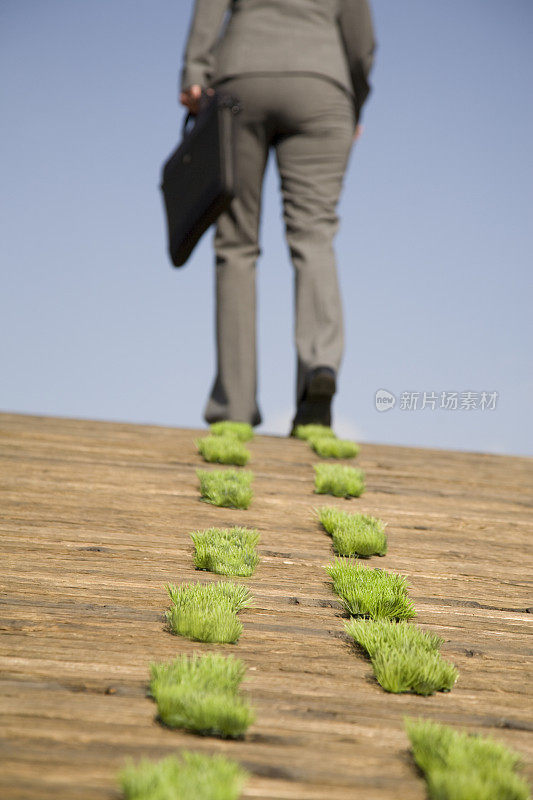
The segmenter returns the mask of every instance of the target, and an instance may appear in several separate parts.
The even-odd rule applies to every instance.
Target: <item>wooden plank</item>
[[[0,634],[0,707],[2,712],[0,794],[8,798],[120,798],[115,775],[127,756],[156,758],[186,748],[225,753],[243,763],[252,773],[243,798],[264,800],[347,800],[361,793],[370,800],[422,800],[425,787],[410,758],[402,717],[420,715],[473,731],[491,734],[524,754],[527,776],[533,777],[530,697],[531,569],[527,563],[532,524],[533,461],[525,458],[365,444],[355,463],[366,471],[367,491],[351,501],[313,494],[313,464],[319,460],[305,443],[281,437],[257,437],[251,444],[255,497],[248,511],[215,508],[200,501],[195,469],[204,466],[193,441],[205,431],[5,414],[0,415],[0,480],[2,485]],[[443,653],[457,664],[461,678],[452,692],[427,698],[387,694],[376,684],[369,664],[344,635],[345,618],[323,568],[332,558],[331,541],[317,523],[312,509],[324,504],[370,513],[388,522],[389,555],[366,563],[407,574],[420,625],[445,637]],[[241,614],[245,630],[238,645],[203,645],[172,636],[164,630],[165,583],[218,578],[193,570],[189,532],[213,525],[243,524],[260,529],[262,562],[252,578],[242,581],[254,592],[254,607]],[[250,667],[244,686],[257,710],[257,720],[243,741],[229,742],[168,730],[154,722],[155,704],[145,695],[149,662],[197,651],[235,653]]]

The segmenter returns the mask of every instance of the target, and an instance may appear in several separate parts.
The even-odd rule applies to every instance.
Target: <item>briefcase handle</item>
[[[195,123],[199,114],[204,110],[211,100],[215,100],[215,95],[210,94],[208,95],[205,89],[206,88],[202,88],[201,93],[199,100],[198,113],[194,114],[189,110],[184,118],[182,129],[182,138],[185,136],[188,123],[192,119]],[[191,126],[191,128],[195,126]]]
[[[239,98],[232,95],[221,94],[215,90],[215,94],[208,94],[203,87],[199,100],[199,108],[197,114],[193,114],[189,110],[184,118],[182,129],[182,140],[187,132],[187,126],[191,118],[195,124],[198,117],[208,106],[212,102],[217,102],[222,105],[230,107],[233,114],[239,113],[242,109]],[[194,126],[192,124],[190,131]]]
[[[195,118],[195,115],[194,115],[189,111],[186,115],[183,122],[182,131],[181,137],[184,138],[186,134],[187,133],[188,133],[187,129],[187,125],[188,123],[191,119]],[[194,126],[191,126],[191,130],[192,128]]]

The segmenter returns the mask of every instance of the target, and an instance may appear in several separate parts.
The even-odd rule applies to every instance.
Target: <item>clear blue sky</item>
[[[364,115],[365,133],[352,152],[339,207],[341,222],[335,243],[346,316],[346,350],[334,409],[337,432],[364,441],[519,454],[532,453],[532,260],[533,112],[531,103],[533,20],[532,0],[446,0],[375,0],[372,6],[379,45],[372,80],[374,89]],[[184,269],[172,270],[167,257],[162,203],[158,187],[161,164],[178,141],[185,111],[177,102],[179,69],[192,9],[191,0],[90,0],[2,0],[0,7],[0,51],[2,124],[1,187],[2,287],[0,309],[2,351],[0,408],[7,411],[193,427],[203,426],[202,411],[214,373],[213,229],[209,230]],[[287,434],[293,411],[295,353],[292,336],[292,271],[285,242],[275,162],[271,153],[264,184],[260,258],[258,264],[260,401],[264,422],[258,432]],[[401,392],[499,392],[495,410],[400,409]],[[376,390],[387,389],[399,398],[395,408],[383,414],[375,409]]]

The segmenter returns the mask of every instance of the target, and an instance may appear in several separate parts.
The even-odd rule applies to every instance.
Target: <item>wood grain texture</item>
[[[529,779],[533,778],[530,649],[532,599],[530,558],[533,496],[533,462],[525,458],[364,444],[354,464],[365,469],[367,489],[361,497],[347,500],[313,494],[313,464],[319,460],[304,441],[258,435],[250,445],[255,497],[248,511],[217,508],[200,501],[195,468],[205,466],[193,442],[206,431],[5,414],[0,415],[1,487],[0,699],[2,718],[0,733],[0,796],[6,800],[119,799],[116,774],[127,756],[157,758],[184,748],[223,753],[240,761],[252,774],[243,796],[247,800],[398,800],[423,800],[426,791],[409,755],[402,717],[419,715],[490,735],[523,753]],[[444,636],[443,654],[457,665],[461,675],[453,692],[427,698],[387,694],[374,681],[370,664],[345,637],[343,616],[323,567],[333,557],[331,543],[311,511],[322,503],[371,514],[388,523],[389,555],[365,563],[406,574],[421,625]],[[239,579],[253,590],[254,606],[240,615],[245,630],[237,645],[202,645],[166,633],[162,619],[167,603],[164,583],[219,579],[193,569],[191,531],[212,526],[244,525],[259,528],[261,563],[251,579]],[[165,729],[155,721],[155,705],[146,695],[149,662],[195,651],[233,653],[244,659],[249,669],[244,686],[257,710],[257,720],[243,741],[223,741]]]

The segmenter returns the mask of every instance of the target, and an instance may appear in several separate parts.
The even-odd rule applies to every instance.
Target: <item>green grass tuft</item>
[[[312,449],[322,458],[353,458],[357,456],[360,451],[360,446],[353,441],[337,439],[330,436],[319,435],[308,437],[308,441]]]
[[[196,568],[210,571],[218,574],[242,576],[246,577],[252,575],[260,559],[255,549],[260,537],[258,531],[239,527],[229,529],[211,528],[204,531],[200,531],[190,534],[195,546],[194,564]]]
[[[170,629],[174,634],[181,635],[194,640],[208,642],[235,643],[242,633],[242,625],[236,616],[239,611],[251,604],[251,597],[249,591],[246,587],[229,582],[185,584],[179,586],[167,585],[166,588],[173,604],[166,613],[166,619]]]
[[[317,511],[319,519],[323,527],[332,537],[335,550],[339,556],[353,556],[368,557],[372,555],[384,556],[387,551],[387,538],[385,534],[386,524],[374,517],[358,513],[351,514],[335,507],[324,506]]]
[[[373,620],[352,619],[345,624],[346,631],[368,654],[372,658],[381,647],[386,646],[401,648],[414,648],[427,652],[438,652],[444,640],[437,635],[424,631],[417,626],[406,621],[393,622],[385,619]]]
[[[247,509],[252,499],[253,493],[250,485],[254,474],[248,471],[226,470],[214,470],[210,471],[198,469],[196,473],[200,481],[200,488],[202,499],[217,506]]]
[[[364,474],[362,470],[356,468],[334,464],[314,464],[315,474],[315,492],[321,494],[331,494],[338,497],[360,496],[364,490]]]
[[[439,691],[450,691],[457,679],[457,670],[453,664],[443,659],[440,653],[414,648],[398,648],[385,645],[378,649],[372,659],[372,663],[377,681],[386,691],[393,693],[411,692],[417,694],[427,696]]]
[[[336,440],[336,435],[330,427],[318,424],[309,424],[307,425],[298,425],[295,430],[294,436],[298,438],[306,441],[312,438],[321,437],[328,437]]]
[[[427,720],[406,718],[405,725],[412,747],[415,761],[424,774],[430,800],[529,800],[530,794],[526,781],[515,771],[521,763],[521,756],[492,738],[473,735]]]
[[[239,764],[220,755],[211,756],[182,750],[179,757],[172,755],[156,762],[144,758],[136,764],[129,758],[119,776],[120,784],[126,800],[203,800],[238,800],[248,774]]]
[[[417,615],[414,606],[407,594],[407,585],[405,577],[396,573],[390,573],[377,569],[370,569],[362,566],[355,561],[343,558],[339,558],[325,568],[333,580],[333,587],[336,594],[342,599],[344,607],[351,616],[366,616],[377,619],[409,619]]]
[[[166,613],[166,618],[170,628],[173,633],[196,641],[226,643],[236,643],[242,633],[243,627],[235,614],[226,608],[216,607],[207,614],[192,607],[180,608],[173,605]]]
[[[210,425],[210,433],[217,436],[232,436],[243,442],[251,440],[254,435],[252,425],[243,422],[225,421],[219,421]]]
[[[422,695],[430,695],[437,691],[449,691],[457,679],[458,674],[454,665],[444,660],[439,652],[443,639],[405,621],[393,622],[386,620],[352,620],[346,624],[346,631],[360,645],[366,650],[371,659],[376,679],[385,690],[394,693],[410,692]]]
[[[157,703],[159,717],[166,725],[224,738],[240,738],[256,717],[246,699],[239,694],[239,687],[244,677],[246,669],[242,661],[231,656],[225,657],[219,654],[183,655],[168,663],[151,663],[150,693]]]
[[[210,605],[214,602],[224,601],[233,612],[237,613],[251,604],[251,596],[247,587],[228,581],[220,582],[185,584],[179,586],[167,585],[166,587],[173,604],[183,606],[189,603],[193,603],[197,605]]]
[[[242,466],[246,465],[250,458],[250,453],[239,439],[231,435],[211,435],[194,441],[204,461]]]

